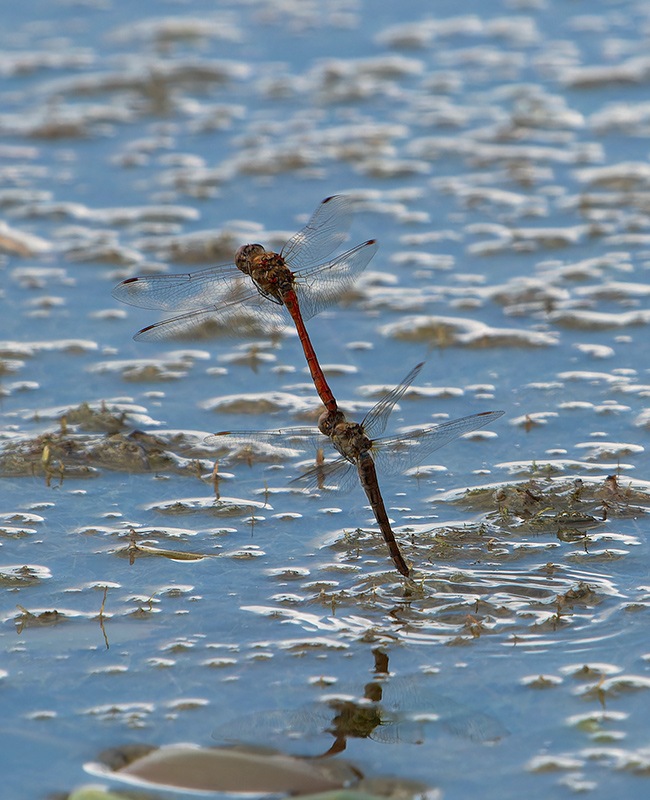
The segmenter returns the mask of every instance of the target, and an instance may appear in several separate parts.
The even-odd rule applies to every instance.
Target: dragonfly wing
[[[507,736],[509,732],[502,723],[495,717],[484,712],[476,711],[463,707],[459,705],[459,709],[454,713],[443,717],[442,724],[451,734],[481,743],[495,742]]]
[[[382,718],[382,724],[375,729],[370,736],[371,739],[384,743],[392,744],[400,742],[406,742],[412,744],[419,744],[423,743],[425,736],[424,727],[421,723],[414,720],[392,720],[388,716],[385,722]]]
[[[144,276],[130,278],[117,285],[112,293],[114,298],[131,305],[144,308],[173,311],[183,311],[200,310],[211,304],[234,300],[243,289],[246,294],[246,279],[233,264],[212,267],[191,273]]]
[[[293,236],[286,244],[282,250],[281,254],[291,269],[295,271],[301,268],[319,263],[337,249],[346,239],[351,220],[352,199],[345,195],[335,195],[325,199],[315,211],[306,226]]]
[[[392,410],[395,405],[401,398],[418,375],[424,365],[423,361],[414,367],[403,380],[402,382],[383,397],[379,401],[368,413],[364,419],[362,425],[367,436],[372,439],[381,434],[385,430],[388,419]]]
[[[507,731],[498,719],[486,713],[470,707],[432,689],[430,678],[424,674],[392,678],[383,684],[384,694],[382,705],[389,710],[388,720],[391,713],[399,721],[398,728],[415,732],[419,730],[424,735],[426,723],[441,723],[446,730],[455,735],[479,742],[495,741],[507,735]],[[406,726],[406,722],[414,724]]]
[[[271,431],[248,430],[226,431],[221,431],[206,437],[205,444],[218,446],[224,444],[246,442],[266,442],[279,445],[284,442],[297,446],[302,444],[302,450],[307,445],[323,438],[318,429],[311,427],[293,427]]]
[[[212,734],[215,739],[222,741],[272,745],[282,739],[305,738],[309,739],[324,732],[332,718],[328,712],[315,706],[289,710],[271,710],[243,715],[216,728]]]
[[[392,437],[384,437],[373,442],[373,458],[380,469],[389,474],[396,474],[419,464],[431,453],[463,435],[486,426],[503,415],[503,411],[490,411],[451,420],[431,427]]]
[[[318,430],[313,428],[304,427],[300,428],[291,428],[274,431],[223,431],[209,436],[204,440],[207,445],[220,451],[225,448],[230,456],[245,455],[252,457],[282,455],[289,457],[297,457],[300,452],[312,446],[316,450],[316,443],[320,434]]]
[[[327,262],[295,272],[295,288],[303,319],[309,319],[325,308],[337,302],[346,291],[350,289],[359,274],[363,271],[378,249],[376,240],[370,240]]]
[[[344,472],[341,466],[341,472],[337,475],[338,487],[339,492],[344,494],[351,491],[356,486],[360,484],[358,469],[357,465],[350,465]],[[346,464],[348,463],[344,458]]]
[[[321,489],[325,486],[336,486],[340,492],[344,493],[350,490],[355,484],[356,468],[342,456],[332,461],[319,465],[314,466],[292,480],[291,484],[298,484],[308,489],[313,490]]]
[[[135,335],[135,340],[150,341],[163,341],[175,338],[207,337],[221,334],[240,337],[255,336],[277,332],[290,321],[284,306],[273,303],[266,299],[249,284],[247,288],[248,294],[242,293],[237,299],[201,309],[167,319],[144,328]]]

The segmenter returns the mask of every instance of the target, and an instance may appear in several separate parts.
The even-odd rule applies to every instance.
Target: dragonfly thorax
[[[282,304],[284,296],[294,287],[294,276],[281,255],[268,251],[260,244],[250,244],[240,247],[237,251],[235,257],[235,264],[239,270],[250,276],[261,294],[276,303]]]
[[[372,446],[372,441],[365,433],[361,424],[344,421],[334,426],[330,436],[331,441],[340,454],[353,463],[357,463],[362,454],[371,452]]]
[[[350,461],[355,462],[362,453],[370,451],[373,443],[365,433],[362,425],[348,421],[342,411],[338,410],[334,412],[324,411],[319,418],[318,427],[323,435],[328,436],[340,454]]]

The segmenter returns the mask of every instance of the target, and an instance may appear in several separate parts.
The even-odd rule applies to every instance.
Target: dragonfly
[[[337,411],[337,403],[323,373],[305,326],[306,321],[342,297],[374,256],[378,247],[376,240],[371,239],[331,259],[326,260],[346,239],[351,220],[352,200],[348,195],[334,195],[323,200],[305,227],[289,239],[279,253],[266,250],[262,244],[245,244],[237,250],[233,264],[220,265],[190,273],[132,277],[121,282],[113,291],[114,298],[137,307],[183,313],[145,327],[134,336],[136,340],[158,341],[189,333],[211,323],[235,335],[255,330],[267,333],[279,329],[286,321],[285,313],[289,314],[296,328],[315,387],[326,409],[332,412]]]
[[[319,418],[318,431],[326,436],[339,454],[337,458],[324,464],[318,464],[294,479],[316,489],[334,483],[344,490],[354,485],[357,476],[368,499],[396,569],[406,578],[410,577],[410,569],[403,557],[391,526],[379,486],[376,467],[388,474],[399,474],[421,463],[431,453],[463,435],[488,425],[503,415],[504,411],[487,411],[427,426],[410,432],[383,437],[391,411],[424,367],[424,361],[415,366],[399,384],[379,400],[367,414],[361,423],[349,422],[341,410],[324,411]],[[305,439],[314,442],[316,432],[311,428],[291,428],[277,431],[223,431],[207,437],[206,444],[218,446],[228,442],[245,445],[251,442],[275,445],[299,443]]]

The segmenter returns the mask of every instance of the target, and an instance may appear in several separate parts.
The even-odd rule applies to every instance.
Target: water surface
[[[0,248],[2,261],[0,558],[3,718],[6,798],[42,797],[90,782],[83,767],[109,748],[189,742],[210,747],[223,726],[266,710],[290,714],[321,706],[324,689],[360,700],[376,672],[375,650],[388,656],[390,678],[425,681],[421,713],[460,707],[504,731],[487,741],[429,720],[421,738],[350,736],[344,754],[366,776],[390,775],[440,789],[448,798],[565,797],[581,791],[634,798],[647,796],[648,599],[647,472],[650,222],[648,2],[506,2],[455,4],[364,2],[260,2],[135,4],[42,2],[4,8],[0,70]],[[240,459],[211,451],[202,440],[210,431],[311,425],[320,410],[299,345],[289,329],[277,340],[220,338],[149,344],[132,342],[134,331],[159,319],[155,313],[119,306],[109,294],[117,281],[140,273],[196,269],[230,259],[238,245],[255,240],[278,249],[324,197],[342,191],[356,198],[350,245],[376,236],[381,248],[346,303],[309,322],[312,340],[341,406],[358,417],[424,357],[428,365],[391,419],[391,431],[492,409],[507,413],[493,428],[441,450],[415,474],[382,478],[383,495],[416,581],[409,595],[394,571],[361,492],[303,494],[288,485],[311,453]],[[290,747],[279,734],[262,734],[266,746]]]

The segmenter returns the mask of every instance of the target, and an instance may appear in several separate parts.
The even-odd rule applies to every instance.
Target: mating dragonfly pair
[[[400,436],[382,437],[391,411],[420,372],[423,364],[418,364],[401,383],[379,401],[360,423],[349,421],[341,410],[326,380],[307,332],[305,322],[341,297],[367,265],[377,250],[377,241],[371,240],[326,261],[345,239],[351,220],[351,199],[343,194],[324,199],[304,228],[294,235],[278,253],[267,251],[260,243],[240,246],[233,263],[184,274],[131,277],[118,285],[112,293],[117,299],[138,307],[184,313],[144,328],[134,337],[138,340],[161,340],[188,333],[214,321],[236,335],[254,324],[258,330],[270,333],[285,324],[287,312],[296,327],[315,387],[325,408],[319,419],[318,431],[329,439],[340,456],[332,462],[309,471],[298,479],[313,484],[322,481],[345,484],[356,471],[396,567],[403,576],[410,577],[410,569],[403,558],[391,527],[378,483],[376,465],[390,472],[401,472],[422,462],[429,454],[464,434],[488,425],[505,412],[499,411],[484,412],[430,426]],[[215,445],[225,436],[275,443],[300,440],[311,440],[316,432],[312,429],[293,428],[271,432],[222,432],[207,439]]]

